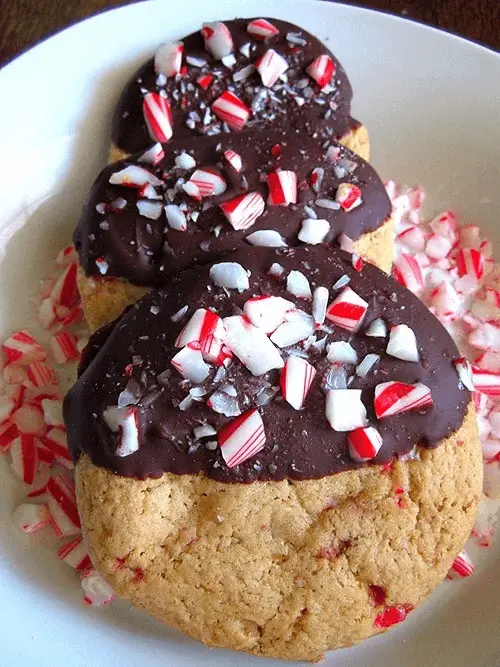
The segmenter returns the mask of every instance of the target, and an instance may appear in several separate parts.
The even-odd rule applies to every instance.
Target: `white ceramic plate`
[[[120,91],[133,69],[161,42],[198,28],[204,20],[260,15],[288,18],[324,38],[345,66],[354,87],[354,113],[370,127],[375,165],[383,176],[426,186],[429,212],[451,206],[467,219],[479,222],[499,245],[500,177],[500,56],[473,44],[417,24],[365,10],[327,3],[272,0],[195,0],[172,8],[172,2],[159,0],[118,9],[83,22],[41,44],[0,71],[0,150],[0,340],[15,327],[25,324],[30,309],[27,297],[37,280],[48,273],[56,250],[67,242],[84,197],[107,152],[108,121]],[[252,657],[227,651],[208,650],[120,603],[102,610],[84,607],[75,574],[57,562],[54,549],[23,538],[11,527],[10,514],[17,500],[15,482],[4,458],[0,462],[0,664],[4,667],[77,667],[118,665],[122,667],[243,666],[265,664]],[[400,626],[357,647],[329,654],[324,664],[345,667],[492,667],[500,665],[500,546],[498,536],[495,546],[477,555],[478,571],[469,581],[441,585],[429,601]]]

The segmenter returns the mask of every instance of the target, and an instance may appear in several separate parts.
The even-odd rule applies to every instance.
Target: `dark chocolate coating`
[[[74,243],[86,275],[101,275],[95,261],[103,257],[109,265],[106,277],[123,277],[133,284],[160,287],[166,284],[170,275],[186,268],[215,260],[223,254],[237,248],[248,235],[258,230],[269,229],[278,231],[290,245],[297,245],[302,221],[308,217],[303,204],[310,204],[319,218],[326,219],[330,224],[330,231],[325,240],[330,243],[342,232],[356,241],[362,234],[379,228],[391,213],[391,205],[382,182],[371,166],[349,150],[339,145],[339,160],[333,165],[325,159],[325,152],[315,139],[301,133],[269,131],[225,135],[221,153],[219,137],[198,137],[165,145],[165,158],[153,169],[156,176],[165,177],[165,185],[157,188],[158,193],[163,193],[164,200],[187,206],[187,210],[200,212],[197,221],[189,221],[185,232],[169,229],[164,210],[156,221],[140,216],[136,205],[138,189],[108,183],[110,176],[131,164],[137,164],[139,156],[105,167],[95,182],[74,235]],[[264,213],[248,230],[234,230],[217,204],[244,192],[259,192],[266,202],[268,195],[267,174],[278,168],[295,171],[298,183],[298,204],[285,207],[267,204]],[[181,190],[168,201],[164,192],[174,186],[179,177],[188,179],[193,170],[186,172],[175,167],[175,158],[183,150],[194,156],[198,167],[218,167],[229,185],[224,194],[198,202]],[[334,200],[338,186],[343,182],[353,183],[361,189],[362,204],[348,212],[318,207],[313,203],[320,198]],[[229,166],[222,153],[230,148],[242,156],[243,168],[240,175]],[[127,201],[126,207],[117,212],[98,213],[95,206],[103,203],[107,205],[119,197]],[[309,185],[310,174],[315,167],[324,168],[324,179],[318,194]],[[334,170],[346,161],[355,170],[338,178]],[[281,155],[274,158],[271,151],[274,145],[281,146]]]
[[[186,139],[210,132],[221,132],[220,123],[203,125],[205,107],[210,105],[227,89],[236,95],[254,111],[244,130],[262,130],[272,125],[274,129],[298,130],[311,136],[316,132],[321,139],[338,139],[360,124],[349,116],[352,90],[344,69],[322,42],[296,25],[275,19],[269,19],[280,31],[279,35],[264,41],[258,41],[247,32],[247,25],[253,19],[237,19],[224,22],[232,34],[236,64],[230,70],[206,50],[200,30],[182,39],[184,46],[183,64],[187,65],[187,71],[183,77],[169,77],[164,85],[158,85],[153,58],[144,64],[133,76],[123,92],[114,114],[112,126],[112,141],[126,153],[134,153],[147,148],[153,143],[144,120],[142,105],[144,93],[166,91],[173,115],[173,140]],[[283,94],[274,86],[276,94],[264,100],[258,106],[255,100],[261,91],[266,91],[256,70],[243,82],[233,82],[232,75],[258,60],[269,48],[274,49],[288,60],[289,68],[286,73],[288,81]],[[335,63],[336,69],[331,92],[321,93],[318,85],[304,70],[319,55],[329,55]],[[290,48],[285,35],[290,32],[299,33],[307,42],[306,46]],[[215,79],[205,91],[196,81],[205,73],[215,74]],[[192,66],[186,63],[186,56],[202,57],[208,63],[202,68]],[[192,129],[186,125],[189,113],[197,112],[200,118]],[[252,48],[249,59],[240,52],[240,47],[249,42]],[[296,97],[305,100],[301,107],[296,101]]]
[[[326,418],[322,378],[329,365],[324,352],[310,353],[309,360],[318,371],[302,410],[294,410],[278,393],[268,405],[260,408],[268,441],[262,451],[236,468],[227,468],[218,446],[214,451],[194,442],[193,428],[205,421],[218,430],[231,419],[216,413],[203,402],[196,402],[184,412],[175,406],[187,395],[191,385],[174,370],[170,362],[177,350],[173,342],[193,312],[200,307],[215,308],[220,316],[234,315],[252,295],[270,294],[287,298],[310,314],[310,303],[295,298],[286,291],[286,283],[270,278],[266,273],[272,262],[278,262],[287,270],[300,270],[308,277],[312,288],[321,285],[328,287],[332,301],[337,293],[331,287],[344,273],[350,276],[350,286],[369,303],[369,309],[359,331],[355,335],[334,326],[328,340],[349,340],[361,359],[368,353],[381,354],[380,362],[365,379],[355,376],[350,388],[361,389],[370,424],[376,426],[383,438],[383,445],[374,462],[380,464],[410,452],[415,445],[433,447],[461,427],[471,394],[461,385],[453,360],[460,355],[450,335],[419,299],[377,268],[367,264],[359,273],[353,270],[350,255],[325,245],[283,251],[267,249],[241,249],[224,259],[239,263],[251,272],[249,289],[241,293],[216,287],[209,277],[209,266],[198,267],[173,276],[168,286],[158,292],[151,292],[107,330],[99,332],[91,339],[81,376],[65,398],[64,411],[70,450],[75,461],[85,451],[96,464],[125,476],[142,478],[159,476],[166,471],[178,474],[204,474],[219,481],[248,483],[257,480],[312,479],[359,467],[349,456],[346,434],[332,430]],[[392,380],[413,383],[422,382],[430,388],[435,405],[420,412],[409,412],[377,421],[373,407],[374,388],[379,383]],[[139,400],[139,451],[123,458],[114,456],[118,436],[109,430],[102,416],[106,408],[117,405],[119,396],[128,384]],[[368,337],[363,332],[375,317],[382,317],[389,326],[404,322],[415,331],[420,357],[419,363],[401,361],[385,353],[387,339]],[[237,360],[233,360],[224,382],[235,385],[242,412],[255,406],[255,396],[264,385],[279,385],[279,371],[272,371],[261,377],[255,377]],[[173,322],[170,317],[186,304],[190,310],[182,321]],[[214,368],[205,384],[208,399],[214,388]],[[156,377],[168,369],[172,371],[166,382]],[[126,368],[133,369],[129,380],[126,376]],[[347,367],[349,376],[355,372],[353,366]]]

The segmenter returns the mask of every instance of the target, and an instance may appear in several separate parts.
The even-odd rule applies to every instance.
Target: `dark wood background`
[[[132,0],[0,0],[0,66],[39,41],[79,20],[103,10],[125,4]],[[401,15],[456,33],[500,51],[500,0],[365,0],[357,3],[368,7]]]

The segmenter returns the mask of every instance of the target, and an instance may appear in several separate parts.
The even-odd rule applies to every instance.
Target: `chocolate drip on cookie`
[[[163,286],[171,274],[197,264],[207,263],[236,248],[244,241],[257,245],[294,246],[300,243],[333,242],[342,233],[354,241],[364,233],[378,229],[390,215],[391,205],[382,182],[371,166],[340,144],[329,143],[325,149],[313,138],[299,134],[266,131],[254,134],[244,133],[225,135],[223,145],[218,137],[200,137],[164,144],[164,155],[153,164],[157,153],[147,152],[106,167],[95,182],[74,235],[74,241],[82,267],[87,275],[121,277],[136,285]]]
[[[145,119],[144,101],[147,94],[159,94],[167,100],[171,113],[171,131],[174,139],[188,139],[194,136],[218,134],[232,131],[232,122],[213,112],[213,104],[226,91],[232,92],[250,113],[240,130],[263,130],[271,126],[275,129],[297,130],[310,136],[317,135],[319,140],[338,139],[360,125],[349,116],[352,90],[344,69],[327,48],[314,36],[293,24],[269,18],[271,28],[266,28],[265,19],[236,19],[223,23],[213,23],[173,44],[172,49],[179,45],[178,59],[175,52],[158,52],[156,59],[152,58],[135,73],[123,92],[113,118],[112,139],[116,146],[130,154],[147,148],[152,142],[163,140]],[[306,71],[321,55],[329,58],[326,69],[321,62],[317,81]],[[263,56],[269,59],[261,64]]]
[[[361,459],[382,465],[396,456],[418,456],[418,446],[435,447],[461,426],[471,396],[459,379],[454,360],[460,355],[449,334],[418,298],[375,267],[354,262],[352,256],[324,244],[291,249],[248,248],[238,250],[215,264],[197,267],[175,275],[161,291],[148,294],[113,325],[91,338],[79,379],[64,400],[69,447],[75,460],[85,451],[94,463],[122,475],[139,478],[156,477],[167,471],[179,475],[201,473],[219,481],[248,483],[256,480],[313,479],[362,466]]]

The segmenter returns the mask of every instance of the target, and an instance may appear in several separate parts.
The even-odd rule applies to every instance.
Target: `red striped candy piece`
[[[266,442],[266,438],[263,421],[258,410],[255,408],[236,418],[219,431],[217,436],[222,455],[228,467],[234,467],[242,463],[262,450]]]
[[[420,227],[416,226],[411,226],[403,231],[397,236],[397,240],[405,245],[409,248],[416,251],[423,251],[425,247],[426,239],[426,234]]]
[[[173,133],[172,122],[172,114],[170,104],[166,98],[157,93],[148,93],[144,96],[143,105],[143,114],[150,136],[154,141],[162,143],[167,141],[171,138]]]
[[[437,234],[431,234],[428,239],[425,247],[425,251],[428,257],[435,260],[441,260],[447,257],[453,246],[452,240]]]
[[[33,483],[26,489],[26,495],[30,498],[38,497],[45,493],[47,484],[51,474],[50,465],[53,465],[54,459],[48,464],[44,460],[43,453],[46,453],[44,448],[39,441],[37,447],[37,451],[39,462]]]
[[[243,308],[245,315],[252,324],[261,329],[267,334],[274,332],[285,319],[285,313],[294,308],[294,303],[283,298],[267,295],[264,295],[251,298],[245,302]]]
[[[213,335],[220,339],[223,337],[224,329],[222,320],[218,315],[212,311],[207,309],[202,308],[196,310],[193,315],[181,331],[178,336],[175,342],[175,347],[183,347],[194,342],[200,342],[208,337]]]
[[[113,590],[96,570],[92,568],[83,573],[81,583],[84,594],[84,598],[83,599],[86,604],[94,606],[103,606],[111,602],[115,596]]]
[[[67,267],[56,283],[52,291],[51,296],[52,300],[59,305],[70,309],[74,304],[78,296],[77,281],[77,265],[75,261]]]
[[[250,110],[236,95],[226,90],[221,96],[214,101],[211,108],[214,113],[233,130],[240,130],[245,126],[250,114]]]
[[[225,192],[227,187],[227,183],[217,170],[205,167],[206,168],[198,169],[191,175],[189,182],[196,186],[201,198],[219,195]]]
[[[430,389],[422,383],[408,384],[400,382],[392,381],[378,384],[375,388],[374,408],[377,418],[380,419],[410,411],[419,410],[433,405]]]
[[[209,74],[204,74],[206,75],[201,75],[197,80],[198,85],[203,89],[206,90],[211,84],[214,78],[213,76]]]
[[[361,271],[364,266],[364,260],[359,256],[355,253],[353,253],[352,256],[352,265],[354,269],[355,270],[359,272],[360,271]]]
[[[291,171],[283,171],[279,170],[268,174],[267,182],[269,189],[269,194],[267,203],[272,205],[287,206],[290,204],[295,204],[297,200],[297,177],[295,172]]]
[[[138,424],[139,414],[137,406],[129,406],[124,411],[121,417],[118,429],[118,434],[119,444],[115,452],[115,455],[121,457],[125,457],[130,455],[139,449],[139,433]]]
[[[46,359],[47,355],[40,345],[27,330],[20,330],[12,335],[3,342],[2,349],[6,362],[23,366],[28,365],[35,361],[42,361]]]
[[[210,335],[201,342],[201,350],[203,358],[206,362],[219,366],[223,365],[227,360],[232,358],[232,351],[225,345],[221,339],[213,335]]]
[[[61,547],[58,552],[59,558],[77,571],[84,571],[93,566],[92,564],[81,535],[74,539]]]
[[[328,55],[323,55],[317,57],[306,69],[307,73],[317,82],[321,89],[328,85],[335,74],[336,68],[335,64]]]
[[[264,19],[255,19],[248,24],[247,28],[247,32],[259,41],[263,41],[279,34],[279,30],[271,23]]]
[[[59,462],[66,467],[71,467],[72,461],[70,453],[68,449],[66,431],[60,427],[58,428],[52,428],[47,432],[46,436],[42,438],[42,442],[45,448],[50,451]]]
[[[461,299],[453,286],[448,281],[443,281],[430,292],[430,301],[436,315],[440,317],[448,317],[453,318],[460,307],[461,303]]]
[[[53,527],[57,536],[66,536],[79,534],[81,530],[81,524],[78,512],[74,487],[74,483],[64,474],[59,472],[54,472],[49,480],[47,484],[47,500],[50,513],[52,517]]]
[[[176,354],[172,359],[171,362],[174,367],[184,378],[196,384],[203,382],[209,374],[210,368],[205,362],[203,358],[199,343],[190,343]]]
[[[233,353],[253,375],[258,376],[262,375],[273,369],[279,369],[283,367],[284,363],[279,351],[269,339],[263,330],[255,326],[245,317],[238,315],[224,318],[223,322],[226,331],[223,341]]]
[[[264,55],[259,60],[257,64],[257,69],[261,77],[262,82],[265,87],[272,87],[283,73],[287,70],[289,66],[287,60],[281,55],[273,49],[268,49]]]
[[[32,387],[38,388],[48,386],[58,386],[59,382],[59,379],[54,369],[50,365],[45,362],[40,361],[36,361],[28,366],[27,375]]]
[[[77,346],[78,340],[76,336],[72,332],[66,331],[60,331],[53,335],[50,340],[50,345],[53,357],[57,364],[63,364],[78,360],[80,357],[80,353]]]
[[[235,171],[239,173],[242,169],[242,159],[240,155],[234,151],[230,149],[224,151],[224,157],[228,163],[232,166]]]
[[[345,287],[339,296],[328,306],[326,314],[327,319],[336,325],[351,332],[357,331],[368,309],[368,303],[349,287]]]
[[[487,396],[494,397],[500,396],[500,372],[495,372],[483,369],[473,365],[472,369],[474,386],[477,391],[487,395]]]
[[[394,278],[401,284],[406,287],[412,292],[417,293],[421,291],[424,286],[424,282],[421,269],[418,260],[410,254],[402,253],[394,260],[393,274]]]
[[[350,432],[348,436],[348,443],[349,453],[352,459],[358,462],[364,462],[375,458],[383,443],[380,433],[373,427],[363,427]]]
[[[5,366],[3,372],[3,376],[4,382],[8,385],[22,385],[26,387],[30,385],[27,371],[25,368],[11,364]],[[43,363],[42,361],[37,363]]]
[[[13,423],[8,421],[0,426],[0,453],[5,453],[10,450],[10,448],[15,439],[19,437],[19,432],[17,426]]]
[[[173,42],[162,45],[155,54],[154,65],[156,74],[162,74],[167,77],[172,77],[180,72],[182,64],[182,58],[184,50],[184,46],[182,42]]]
[[[37,532],[50,524],[51,518],[47,505],[41,504],[23,503],[16,508],[11,516],[14,523],[20,530],[26,534],[33,534]]]
[[[462,550],[458,555],[454,561],[448,573],[447,578],[450,579],[454,579],[465,578],[471,576],[474,572],[475,568],[474,564],[472,560],[465,550]]]
[[[37,440],[34,435],[22,433],[19,437],[13,441],[10,450],[12,461],[12,468],[25,484],[30,485],[34,482],[35,476],[38,468],[39,462],[37,447]]]
[[[11,420],[17,427],[21,434],[38,435],[43,435],[46,430],[44,419],[43,411],[40,406],[31,403],[27,403],[20,406],[16,412],[12,415]]]
[[[281,372],[280,379],[280,385],[283,396],[288,403],[296,410],[301,410],[316,374],[315,368],[306,360],[297,356],[291,356],[286,360],[285,365]]]
[[[204,23],[201,32],[204,42],[206,50],[215,58],[219,60],[233,52],[233,42],[230,31],[224,23],[216,21],[218,22]]]
[[[366,423],[366,409],[361,398],[361,390],[349,389],[335,389],[327,391],[326,402],[326,417],[333,430],[340,432],[352,431],[358,428],[364,427]]]
[[[472,248],[462,248],[457,253],[455,259],[458,271],[459,277],[470,276],[478,280],[484,275],[484,257],[479,251]]]
[[[314,192],[319,193],[320,191],[324,176],[324,169],[320,167],[315,167],[312,171],[311,175],[309,179],[309,183],[312,188]]]
[[[255,222],[262,214],[265,208],[265,203],[261,195],[257,192],[253,192],[241,195],[227,201],[219,205],[228,221],[235,230],[247,229],[252,226]]]
[[[338,187],[336,195],[336,200],[340,205],[344,211],[348,212],[361,205],[362,201],[361,191],[359,187],[353,184],[347,183],[341,183]]]

